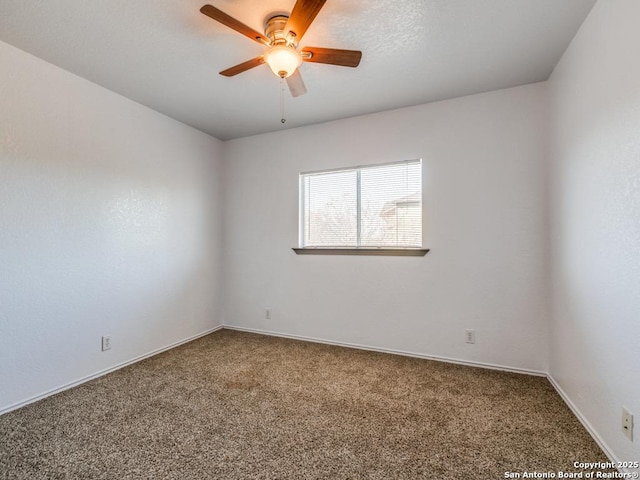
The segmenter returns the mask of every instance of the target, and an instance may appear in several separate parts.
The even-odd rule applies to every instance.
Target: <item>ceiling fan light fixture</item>
[[[302,64],[302,56],[296,49],[290,46],[282,45],[274,45],[268,49],[264,55],[264,60],[268,65],[275,75],[281,78],[286,78],[293,74],[297,68]]]

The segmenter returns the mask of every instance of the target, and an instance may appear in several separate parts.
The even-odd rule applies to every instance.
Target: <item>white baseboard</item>
[[[594,440],[611,462],[618,465],[618,459],[606,443],[600,436],[595,429],[556,381],[551,374],[547,373],[547,378],[557,392]],[[631,473],[631,470],[619,469],[620,472],[625,473]]]
[[[0,415],[4,414],[45,398],[56,394],[120,369],[132,364],[179,346],[222,329],[223,324],[213,328],[173,343],[116,365],[84,377],[29,398],[0,409]]]
[[[299,335],[295,335],[272,331],[228,325],[223,325],[224,329],[234,330],[265,335],[292,339],[344,347],[377,352],[411,357],[431,360],[461,365],[484,368],[488,369],[539,376],[547,376],[546,372],[539,371],[486,363],[458,359],[434,355],[430,355],[419,353],[388,348],[376,347],[353,343],[337,341]]]

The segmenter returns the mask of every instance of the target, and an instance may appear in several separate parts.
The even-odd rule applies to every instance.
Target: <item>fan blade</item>
[[[259,66],[265,62],[263,56],[257,57],[220,72],[221,75],[229,77],[234,76],[255,67]]]
[[[218,9],[212,6],[207,4],[200,9],[201,13],[206,15],[224,25],[257,42],[262,44],[269,45],[269,39],[263,35]]]
[[[297,70],[290,76],[286,78],[286,80],[292,96],[295,97],[301,96],[307,92],[306,87],[304,83],[301,75],[299,69],[295,69]]]
[[[355,67],[359,65],[362,55],[362,51],[336,49],[313,47],[305,47],[302,51],[304,61],[309,62],[322,63],[336,65],[340,66]]]
[[[297,0],[297,1],[286,24],[284,31],[290,33],[295,36],[296,42],[299,42],[327,0]]]

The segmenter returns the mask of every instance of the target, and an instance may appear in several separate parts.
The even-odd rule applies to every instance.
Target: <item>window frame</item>
[[[361,243],[361,230],[362,226],[361,209],[361,173],[362,169],[418,163],[421,169],[420,193],[421,197],[421,209],[423,204],[422,175],[422,158],[415,159],[337,168],[309,171],[299,173],[299,187],[298,191],[299,203],[298,228],[298,246],[291,249],[297,254],[340,255],[363,255],[386,256],[424,256],[430,250],[424,247],[424,237],[421,238],[421,246],[410,247],[392,246],[304,246],[305,232],[305,198],[306,194],[305,185],[305,178],[312,175],[318,175],[341,172],[356,171],[356,217],[357,229],[356,233],[357,243]],[[421,223],[423,218],[421,210]]]

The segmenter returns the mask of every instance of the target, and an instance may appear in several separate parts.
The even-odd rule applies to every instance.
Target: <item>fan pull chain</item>
[[[281,122],[283,125],[286,121],[285,114],[284,93],[284,79],[280,77],[280,104]]]

